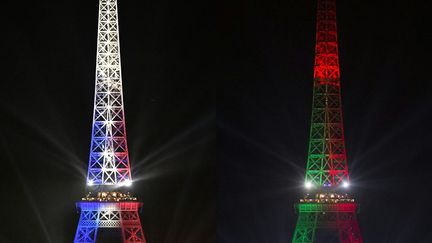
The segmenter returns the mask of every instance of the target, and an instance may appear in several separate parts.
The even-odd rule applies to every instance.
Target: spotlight
[[[344,181],[342,184],[342,185],[344,188],[348,188],[350,186],[348,182]]]
[[[90,186],[94,185],[94,181],[92,180],[88,180],[87,183],[88,186]]]
[[[313,186],[314,185],[310,182],[308,180],[305,184],[306,189],[311,189]]]
[[[123,185],[128,187],[132,185],[132,181],[129,179],[127,179],[122,183]]]

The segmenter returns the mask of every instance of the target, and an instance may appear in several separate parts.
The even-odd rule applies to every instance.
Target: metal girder
[[[294,243],[313,243],[316,238],[316,229],[337,230],[341,243],[363,243],[356,216],[357,204],[347,195],[342,195],[335,193],[341,185],[345,187],[349,184],[349,178],[344,135],[340,83],[340,75],[336,19],[336,0],[318,0],[317,13],[316,39],[314,73],[313,102],[309,146],[305,180],[305,185],[316,193],[314,198],[308,198],[309,194],[297,204],[298,219],[292,241]]]
[[[80,218],[75,237],[74,243],[91,243],[96,242],[97,236],[97,232],[99,228],[121,228],[123,241],[125,243],[146,243],[139,216],[138,210],[143,204],[139,202],[80,202],[76,204],[80,211]]]
[[[306,181],[313,183],[316,187],[335,187],[344,182],[349,182],[348,168],[347,164],[342,114],[339,86],[328,83],[321,84],[315,82],[314,89],[313,104],[312,119],[310,133],[309,147],[306,171]]]
[[[313,99],[313,104],[308,155],[305,179],[307,183],[311,183],[314,187],[336,187],[345,182],[349,183],[349,178],[345,147],[341,100],[340,87],[340,78],[336,22],[336,6],[334,0],[319,0],[318,3],[316,44],[315,55]]]
[[[91,148],[88,169],[87,184],[97,189],[104,188],[109,188],[113,189],[119,186],[129,186],[132,182],[126,135],[122,88],[120,51],[118,21],[117,0],[99,0],[98,33],[97,37],[96,74]],[[96,196],[90,193],[76,204],[80,212],[80,218],[75,237],[74,243],[96,243],[98,228],[121,228],[123,243],[146,243],[140,220],[138,210],[143,205],[136,198],[127,193],[116,191],[99,191]]]
[[[97,47],[96,75],[92,136],[87,181],[89,185],[115,185],[130,184],[132,180],[131,175],[127,144],[122,88],[119,34],[118,23],[117,4],[117,0],[100,0],[99,12]]]
[[[337,28],[336,21],[336,2],[333,0],[319,0],[317,8],[316,42],[315,54],[314,77],[318,81],[327,83],[327,82],[338,85],[340,74],[338,54]]]
[[[338,231],[339,237],[341,243],[363,243],[356,216],[356,205],[354,204],[348,207],[354,210],[347,210],[347,204],[342,207],[341,212],[337,210],[339,204],[333,204],[327,206],[319,205],[315,208],[321,210],[305,211],[299,210],[298,213],[299,213],[297,223],[292,242],[295,243],[314,243],[317,229],[336,230]],[[328,207],[333,209],[331,211],[327,211]],[[300,210],[303,206],[298,205]]]

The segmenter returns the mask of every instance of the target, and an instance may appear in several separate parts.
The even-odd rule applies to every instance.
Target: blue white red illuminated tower
[[[292,242],[297,243],[314,243],[317,238],[316,230],[331,231],[337,232],[340,243],[363,243],[356,216],[358,206],[354,199],[348,194],[349,188],[349,176],[344,137],[340,85],[340,72],[338,52],[338,41],[336,21],[336,0],[318,0],[317,9],[316,41],[315,52],[312,119],[310,133],[309,148],[305,179],[305,186],[308,191],[307,195],[296,204],[298,219]]]
[[[99,228],[121,228],[123,243],[130,243],[135,242],[146,243],[138,212],[143,204],[125,190],[132,185],[132,182],[127,143],[123,102],[118,21],[117,0],[99,0],[99,9],[96,66],[96,75],[94,105],[92,137],[87,179],[87,184],[89,192],[81,201],[77,202],[77,207],[80,212],[80,217],[75,237],[74,243],[91,243],[96,241]]]

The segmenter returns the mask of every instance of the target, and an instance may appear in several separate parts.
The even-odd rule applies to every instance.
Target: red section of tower
[[[338,50],[337,28],[336,19],[336,5],[335,1],[318,1],[317,12],[316,41],[314,72],[314,80],[323,83],[327,83],[339,85],[340,71],[339,65]]]

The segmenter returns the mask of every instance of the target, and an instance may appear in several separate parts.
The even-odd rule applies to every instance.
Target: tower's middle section
[[[340,72],[338,54],[338,48],[336,22],[336,10],[335,1],[322,0],[318,1],[316,42],[314,70],[313,105],[308,155],[305,180],[307,186],[320,188],[325,187],[335,187],[349,183],[348,169],[345,148],[341,101],[340,88]]]
[[[87,182],[90,185],[127,185],[131,183],[131,175],[127,144],[123,101],[119,37],[117,7],[117,2],[112,0],[101,0],[99,8],[99,14],[97,44],[96,80],[95,89],[93,121],[92,135]]]

